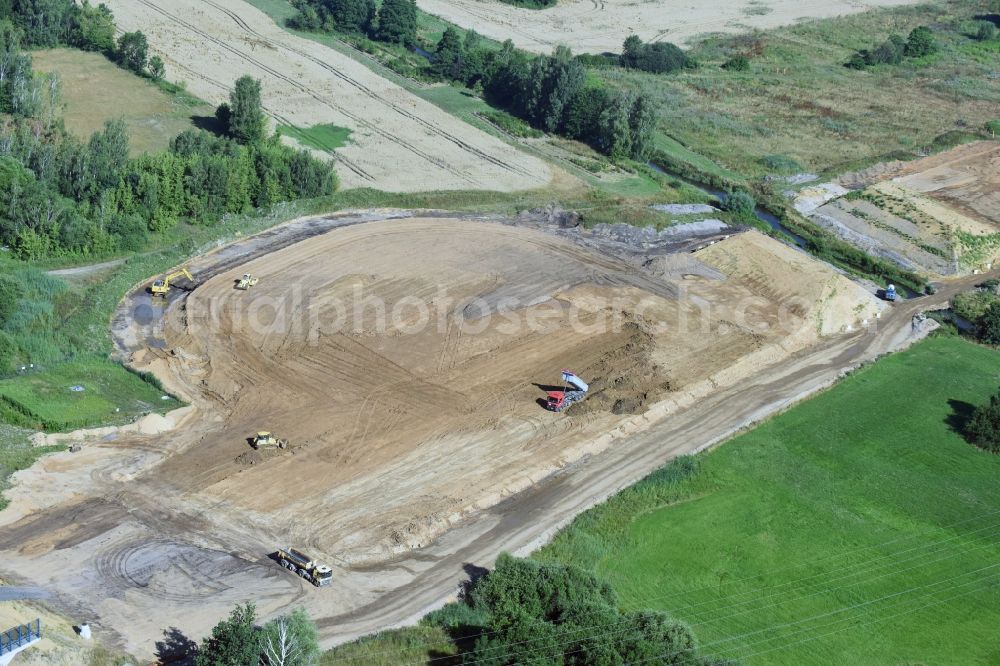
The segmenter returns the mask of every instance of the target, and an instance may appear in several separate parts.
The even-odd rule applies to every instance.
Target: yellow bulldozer
[[[259,281],[259,277],[256,277],[249,273],[245,273],[236,285],[236,288],[242,290],[247,290],[251,287],[256,285]]]
[[[253,449],[274,448],[284,449],[288,447],[288,441],[283,439],[279,439],[270,432],[268,431],[262,431],[257,433],[252,442]]]
[[[171,273],[160,279],[154,281],[150,288],[150,292],[155,296],[165,296],[169,293],[171,286],[171,282],[179,278],[184,277],[193,282],[194,278],[191,274],[185,267]]]

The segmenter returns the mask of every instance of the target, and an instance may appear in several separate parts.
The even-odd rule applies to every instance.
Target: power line
[[[863,624],[862,626],[869,625],[884,621],[946,603],[979,591],[981,589],[975,589],[966,592],[916,608],[891,615],[878,618]],[[845,627],[822,635],[810,637],[781,646],[743,656],[746,659],[777,650],[786,648],[798,644],[821,638],[843,631],[851,627]],[[994,577],[993,582],[998,582],[1000,579]]]
[[[932,532],[950,529],[990,516],[1000,515],[1000,510],[994,510],[943,526],[930,528],[918,534],[906,535],[875,544],[855,548],[848,551],[834,554],[821,559],[759,573],[731,581],[726,584],[731,585],[770,574],[793,570],[808,566],[844,558],[854,554],[917,538]],[[867,564],[888,558],[893,558],[905,553],[923,549],[999,526],[995,524],[932,543],[905,549],[894,553],[884,554],[859,564]],[[666,610],[665,612],[672,614],[713,603],[721,604],[757,592],[762,592],[765,588],[758,588],[698,603]],[[713,585],[677,593],[673,593],[641,599],[638,603],[648,603],[667,598],[676,594],[687,595],[702,591],[713,589]],[[788,581],[775,588],[766,588],[771,595],[775,590],[788,585],[802,582],[827,575],[831,572],[825,572],[792,581]],[[451,643],[451,639],[437,641],[429,641],[422,644],[412,646],[407,649],[424,648]],[[402,648],[390,648],[368,653],[369,657],[402,652]],[[463,637],[464,641],[500,633],[495,631],[484,631]],[[443,660],[455,658],[454,656],[443,656],[421,661],[420,664],[432,664]],[[329,659],[333,662],[348,660],[352,658],[346,656]],[[592,627],[582,627],[575,631],[603,628],[601,625]],[[727,617],[712,619],[716,622]],[[614,625],[603,625],[606,628]]]
[[[854,604],[837,609],[791,622],[780,624],[714,641],[701,646],[702,649],[775,630],[798,625],[807,622],[828,617],[859,608],[867,607],[886,600],[896,598],[923,589],[931,588],[963,577],[999,567],[1000,563],[997,563],[932,583],[914,587],[870,600]],[[635,666],[657,659],[664,659],[676,655],[680,651],[673,651],[642,660],[633,662],[631,666]],[[775,638],[771,638],[749,644],[754,645],[775,640]],[[957,586],[951,586],[951,589],[982,581],[977,580]],[[738,648],[730,648],[722,651],[723,654]],[[996,578],[996,574],[991,577]]]

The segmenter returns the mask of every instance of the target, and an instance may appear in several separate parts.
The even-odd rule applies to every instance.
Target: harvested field
[[[790,24],[805,18],[826,18],[882,7],[911,4],[913,0],[870,0],[864,4],[847,0],[803,0],[769,0],[765,2],[732,1],[707,3],[688,3],[677,0],[638,3],[627,0],[562,0],[553,8],[541,10],[521,8],[495,0],[417,0],[420,9],[466,28],[470,28],[498,41],[511,40],[519,47],[532,51],[548,53],[557,45],[564,44],[579,52],[620,52],[622,44],[630,34],[636,34],[645,41],[666,41],[685,43],[700,35],[717,32],[739,32]]]
[[[163,57],[170,77],[187,81],[189,91],[215,104],[225,101],[236,78],[246,73],[262,81],[264,107],[275,124],[305,128],[331,124],[351,130],[351,144],[327,152],[339,162],[338,172],[345,187],[371,187],[398,192],[465,189],[509,191],[546,187],[552,176],[543,161],[524,154],[497,139],[462,122],[381,77],[349,57],[311,41],[298,38],[274,24],[264,13],[238,0],[178,0],[165,5],[144,0],[111,0],[109,4],[122,30],[144,30],[154,51]]]
[[[153,84],[117,66],[102,54],[82,52],[74,49],[50,49],[31,52],[34,68],[41,72],[59,74],[62,100],[65,105],[63,116],[67,130],[86,141],[92,133],[102,129],[106,121],[122,117],[128,125],[131,155],[138,155],[147,152],[156,152],[167,148],[171,138],[185,130],[193,128],[192,117],[213,115],[214,109],[185,96],[172,96],[159,89]],[[127,104],[108,104],[108,100],[129,100]]]
[[[599,248],[621,246],[577,229],[547,231],[481,220],[429,217],[381,220],[341,227],[214,274],[211,263],[230,260],[224,252],[194,261],[198,287],[163,313],[162,344],[138,345],[132,361],[192,402],[193,409],[176,431],[158,435],[113,434],[78,453],[55,455],[17,477],[20,492],[8,512],[0,549],[9,568],[63,590],[62,606],[87,614],[134,652],[146,653],[163,628],[173,626],[200,637],[237,601],[253,597],[264,616],[300,603],[321,619],[364,607],[408,573],[391,569],[393,558],[447,537],[447,530],[650,424],[833,335],[855,329],[879,314],[884,304],[822,263],[756,232],[737,234],[674,262],[658,258],[655,273],[639,268],[648,257],[621,258]],[[315,593],[266,558],[278,545],[298,546],[335,566],[334,588]],[[560,415],[545,411],[538,403],[565,366],[594,383],[592,398]],[[287,451],[251,454],[247,438],[263,428],[291,441]],[[233,282],[245,271],[261,278],[250,291],[237,291]]]
[[[977,142],[909,163],[893,162],[842,176],[840,184],[864,188],[847,197],[842,197],[818,208],[812,214],[813,220],[869,252],[892,260],[908,269],[944,276],[976,269],[988,269],[1000,256],[1000,142]]]

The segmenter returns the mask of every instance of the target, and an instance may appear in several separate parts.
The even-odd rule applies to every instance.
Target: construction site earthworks
[[[807,254],[754,231],[693,225],[690,230],[583,229],[559,212],[542,211],[509,218],[395,211],[369,211],[293,221],[187,262],[192,277],[160,300],[140,285],[121,303],[112,330],[121,355],[135,369],[150,372],[190,406],[126,429],[48,437],[48,441],[85,440],[82,451],[53,455],[17,475],[18,493],[2,516],[5,527],[0,544],[7,566],[30,582],[55,588],[60,605],[108,632],[133,654],[146,654],[166,626],[200,636],[233,604],[251,594],[264,615],[302,604],[318,619],[327,642],[349,637],[351,629],[331,621],[373,605],[436,561],[428,549],[457,538],[486,511],[678,413],[828,341],[853,338],[876,322],[886,306],[865,289]],[[287,543],[303,548],[335,569],[330,590],[317,591],[276,565],[269,555]],[[587,399],[557,414],[545,408],[548,392],[561,390],[561,370],[570,369],[589,383]],[[259,431],[273,432],[282,446],[254,448]],[[665,440],[654,456],[665,460],[681,442]],[[635,471],[620,471],[617,483],[628,483]],[[239,282],[249,272],[258,283]]]
[[[883,257],[909,269],[938,276],[952,276],[989,270],[1000,256],[1000,142],[979,141],[910,162],[888,162],[840,176],[836,182],[805,190],[799,194],[799,207],[819,225],[872,254]],[[820,195],[817,204],[835,194],[835,199],[814,208],[809,195]]]

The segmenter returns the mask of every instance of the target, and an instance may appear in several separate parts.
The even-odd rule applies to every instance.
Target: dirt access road
[[[632,33],[649,42],[668,41],[680,44],[689,43],[697,36],[715,32],[737,32],[775,27],[810,18],[827,18],[883,7],[912,4],[914,0],[764,0],[718,0],[711,2],[691,2],[687,0],[662,0],[655,2],[636,2],[632,0],[562,0],[554,7],[540,10],[518,7],[496,0],[417,0],[419,7],[425,11],[499,41],[510,39],[520,48],[547,54],[557,45],[566,44],[575,52],[620,52],[624,40]]]
[[[552,177],[548,165],[465,123],[381,77],[349,57],[317,43],[288,33],[261,11],[239,0],[176,0],[166,3],[143,0],[108,0],[121,30],[141,30],[147,35],[152,51],[165,59],[169,79],[185,81],[190,92],[216,105],[226,100],[235,80],[245,74],[261,80],[264,109],[276,124],[303,127],[332,123],[352,130],[349,145],[327,152],[339,162],[338,172],[344,187],[369,187],[400,192],[459,189],[509,191],[546,187]]]

